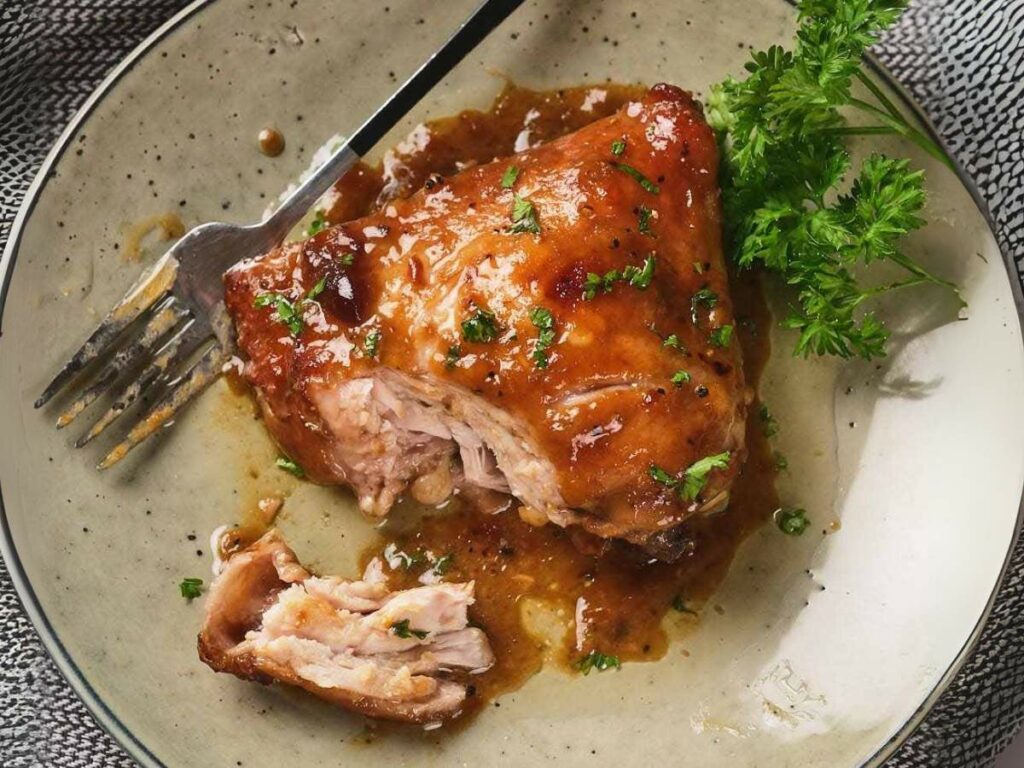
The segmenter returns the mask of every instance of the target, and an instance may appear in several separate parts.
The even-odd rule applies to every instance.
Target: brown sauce
[[[476,582],[476,601],[470,619],[487,632],[498,660],[490,671],[473,677],[468,715],[503,693],[518,688],[549,660],[569,670],[593,650],[616,657],[623,663],[657,660],[668,650],[665,620],[693,623],[723,578],[742,540],[772,517],[778,505],[773,454],[758,417],[759,403],[750,405],[746,434],[748,456],[726,511],[693,519],[686,524],[694,545],[690,554],[675,564],[652,562],[642,551],[620,543],[596,545],[554,525],[535,527],[522,520],[513,508],[493,515],[482,512],[457,499],[446,512],[423,517],[410,531],[383,532],[379,542],[363,553],[364,564],[391,545],[409,555],[452,556],[444,580]],[[528,129],[530,144],[558,137],[611,113],[646,90],[642,87],[606,85],[537,93],[508,85],[488,112],[470,110],[417,128],[418,141],[400,145],[376,168],[362,163],[338,183],[325,218],[332,224],[363,216],[396,197],[411,195],[437,174],[444,175],[512,153]],[[732,274],[731,288],[748,384],[755,389],[770,352],[767,331],[771,320],[756,272]],[[394,588],[416,587],[427,563],[407,569],[385,570]],[[526,615],[530,606],[542,606],[557,626],[542,633],[532,632]],[[581,599],[587,631],[578,633],[574,617]],[[247,530],[234,545],[259,533]]]
[[[257,140],[259,148],[262,154],[269,157],[277,157],[283,153],[285,146],[285,140],[283,134],[275,128],[264,128],[259,132]]]
[[[136,222],[126,228],[124,235],[123,256],[127,261],[136,262],[140,259],[143,242],[151,233],[158,232],[159,238],[163,241],[168,241],[179,238],[184,235],[185,229],[184,224],[179,216],[173,213],[164,213],[147,217]]]

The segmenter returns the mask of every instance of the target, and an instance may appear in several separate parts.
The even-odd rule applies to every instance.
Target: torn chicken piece
[[[410,198],[387,201],[379,211],[235,266],[226,276],[226,298],[250,380],[274,439],[318,482],[350,485],[366,513],[382,517],[406,489],[434,501],[457,487],[478,494],[512,494],[532,518],[632,542],[668,561],[689,551],[683,521],[695,514],[722,509],[745,456],[744,427],[748,402],[723,256],[716,142],[694,98],[676,87],[661,84],[616,113],[564,137],[446,178],[435,176]]]
[[[212,586],[207,600],[205,621],[199,637],[199,657],[213,669],[264,683],[279,681],[303,688],[327,700],[364,715],[406,722],[433,723],[459,715],[468,689],[458,677],[487,670],[495,661],[486,637],[480,629],[468,626],[467,607],[473,603],[473,584],[440,583],[393,593],[381,580],[346,581],[335,577],[315,577],[304,569],[276,531],[269,532],[250,547],[232,556]]]

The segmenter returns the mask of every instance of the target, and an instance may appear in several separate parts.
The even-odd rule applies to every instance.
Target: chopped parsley
[[[604,671],[611,669],[621,669],[621,664],[619,658],[614,655],[604,654],[595,650],[579,660],[574,665],[583,675],[588,675],[591,670]]]
[[[259,308],[273,306],[278,317],[278,321],[286,325],[292,336],[298,336],[302,331],[304,325],[301,312],[289,299],[280,293],[269,292],[258,295],[254,301],[254,307]]]
[[[454,561],[454,554],[448,553],[434,561],[432,568],[433,573],[438,576],[442,576],[449,571]]]
[[[305,471],[297,462],[285,456],[279,456],[275,462],[275,466],[280,469],[289,473],[298,478],[305,478]]]
[[[472,316],[462,321],[461,328],[463,337],[466,341],[478,343],[490,343],[498,338],[498,327],[494,314],[487,310],[477,309]]]
[[[727,324],[713,330],[710,336],[710,341],[713,346],[720,348],[727,348],[730,344],[733,333],[733,326]]]
[[[641,268],[630,264],[623,270],[622,277],[630,286],[644,291],[650,285],[653,278],[656,260],[654,254],[649,254],[645,258]]]
[[[680,613],[695,615],[697,615],[697,612],[689,608],[681,594],[677,594],[673,599],[671,605],[674,610]]]
[[[811,522],[807,519],[805,510],[798,508],[784,508],[776,511],[774,516],[777,525],[780,530],[787,535],[796,536],[802,535],[809,526]]]
[[[415,636],[417,639],[424,639],[429,635],[428,631],[410,628],[410,619],[403,619],[390,625],[390,631],[400,638],[407,639]]]
[[[554,319],[550,311],[544,307],[536,306],[531,309],[529,315],[531,323],[539,330],[538,338],[531,356],[535,366],[539,369],[545,369],[549,364],[548,351],[555,339],[555,328]]]
[[[199,578],[186,577],[182,580],[179,585],[180,592],[182,597],[189,601],[200,597],[202,592],[203,580]]]
[[[315,213],[315,214],[307,229],[307,235],[311,237],[323,230],[326,226],[325,211],[319,208]]]
[[[788,469],[788,460],[785,455],[778,451],[774,451],[773,454],[774,466],[777,471],[784,471]]]
[[[308,291],[304,299],[306,301],[311,301],[321,294],[325,288],[327,279],[326,275],[319,279],[316,284]]]
[[[623,666],[618,657],[598,650],[593,650],[579,660],[573,666],[585,675],[589,675],[591,670],[596,670],[601,673],[607,670],[621,670]]]
[[[767,405],[761,404],[759,411],[759,418],[761,425],[763,435],[768,438],[772,437],[778,433],[778,422],[771,413]]]
[[[614,156],[618,157],[622,155],[625,151],[627,145],[625,139],[620,138],[613,141],[611,145],[611,151]]]
[[[514,193],[513,198],[513,207],[511,216],[512,224],[507,231],[514,234],[529,233],[539,234],[541,230],[536,210],[532,202]]]
[[[350,266],[354,263],[355,255],[356,255],[353,251],[342,255],[339,259],[340,263],[344,266]]]
[[[691,298],[691,317],[694,324],[698,324],[699,318],[699,311],[702,306],[708,310],[714,309],[718,302],[718,294],[706,287],[704,287],[696,292]]]
[[[610,270],[602,275],[592,272],[587,274],[584,284],[584,299],[589,300],[594,299],[598,293],[610,293],[616,282],[624,282],[639,290],[644,290],[651,284],[656,264],[656,258],[652,253],[644,258],[643,266],[628,265],[622,271],[616,270]]]
[[[660,484],[676,492],[685,501],[694,501],[700,494],[706,485],[709,473],[714,470],[727,468],[730,460],[730,452],[724,452],[698,460],[684,471],[681,478],[672,475],[660,467],[652,464],[648,471],[650,477]]]
[[[509,165],[506,169],[501,179],[501,187],[505,189],[511,189],[514,185],[520,173],[520,169],[513,165]]]
[[[663,347],[672,348],[680,350],[685,350],[677,334],[673,333],[664,338],[662,343]]]
[[[400,551],[395,543],[390,543],[384,549],[382,553],[390,568],[395,569],[400,567],[406,570],[411,570],[412,568],[425,562],[426,558],[422,552],[416,551],[411,554]]]
[[[634,167],[624,163],[619,162],[613,163],[614,167],[635,179],[643,189],[652,194],[658,195],[661,192],[659,186],[650,181],[646,176]]]
[[[638,231],[642,234],[654,237],[654,233],[650,225],[653,214],[653,210],[645,206],[640,206],[638,210]]]
[[[457,344],[450,346],[446,354],[445,361],[445,367],[450,370],[455,368],[461,358],[462,352],[461,346]]]
[[[295,304],[281,293],[271,292],[260,294],[254,299],[253,306],[259,308],[273,306],[275,310],[279,321],[287,326],[292,336],[298,336],[304,328],[303,311],[306,304],[311,302],[322,293],[326,286],[326,276],[324,276]]]
[[[375,358],[377,357],[382,336],[380,329],[372,329],[367,335],[364,340],[363,345],[364,350],[368,357]]]
[[[683,384],[691,381],[691,376],[689,372],[684,370],[679,370],[671,377],[671,381],[677,388],[682,387]]]

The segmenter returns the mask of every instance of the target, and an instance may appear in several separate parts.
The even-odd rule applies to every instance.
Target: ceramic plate
[[[547,669],[457,733],[366,739],[363,722],[288,689],[254,686],[204,668],[194,650],[202,605],[181,600],[176,585],[184,575],[210,576],[209,532],[236,519],[265,491],[289,493],[280,525],[305,561],[330,572],[349,573],[372,531],[344,495],[303,484],[284,486],[272,446],[248,404],[220,382],[160,437],[110,473],[93,470],[99,451],[70,449],[74,436],[53,430],[54,411],[33,412],[33,397],[131,281],[167,244],[145,239],[138,263],[124,259],[126,233],[141,219],[174,212],[190,227],[208,219],[253,222],[329,136],[353,130],[470,10],[474,0],[366,2],[221,0],[192,8],[167,25],[108,80],[61,140],[33,188],[4,255],[0,387],[0,456],[5,558],[32,617],[65,674],[108,729],[146,766],[406,765],[661,764],[674,754],[700,766],[852,766],[878,763],[904,738],[959,666],[985,618],[1015,534],[1024,477],[1024,362],[1014,280],[970,191],[961,180],[908,145],[871,144],[907,155],[928,172],[930,224],[911,239],[910,250],[928,266],[959,281],[969,305],[961,322],[947,294],[926,288],[902,295],[884,310],[896,330],[892,353],[881,365],[794,360],[781,330],[761,388],[782,426],[778,441],[792,468],[779,483],[784,501],[807,508],[816,530],[792,539],[769,526],[749,539],[698,627],[679,636],[661,661],[585,678]],[[604,80],[676,83],[699,93],[742,65],[749,48],[790,42],[794,13],[782,0],[615,2],[530,2],[448,78],[381,146],[392,146],[420,120],[490,103],[506,76],[525,86],[544,88]],[[275,124],[287,138],[285,154],[271,160],[256,152],[256,131]]]

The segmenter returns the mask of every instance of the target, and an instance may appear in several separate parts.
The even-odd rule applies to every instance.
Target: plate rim
[[[23,568],[10,528],[0,485],[0,551],[21,605],[46,651],[62,676],[98,723],[131,757],[147,768],[168,768],[120,719],[93,688],[52,626]],[[119,81],[156,45],[216,0],[193,0],[148,35],[112,69],[75,113],[46,156],[28,188],[15,216],[0,262],[0,335],[6,300],[24,228],[55,166],[63,156],[80,127]],[[973,654],[988,623],[997,597],[1002,590],[1011,560],[1024,526],[1024,489],[1022,485],[1015,523],[1000,570],[984,607],[968,637],[934,687],[905,721],[859,768],[876,768],[884,763],[918,728]],[[931,120],[908,91],[872,53],[867,52],[865,62],[895,93],[902,104],[923,127],[928,136],[952,158],[956,176],[973,200],[996,241],[1013,297],[1019,326],[1024,340],[1024,291],[1013,260],[997,236],[998,229],[987,204],[973,179],[952,154]],[[793,6],[795,0],[782,0]]]

